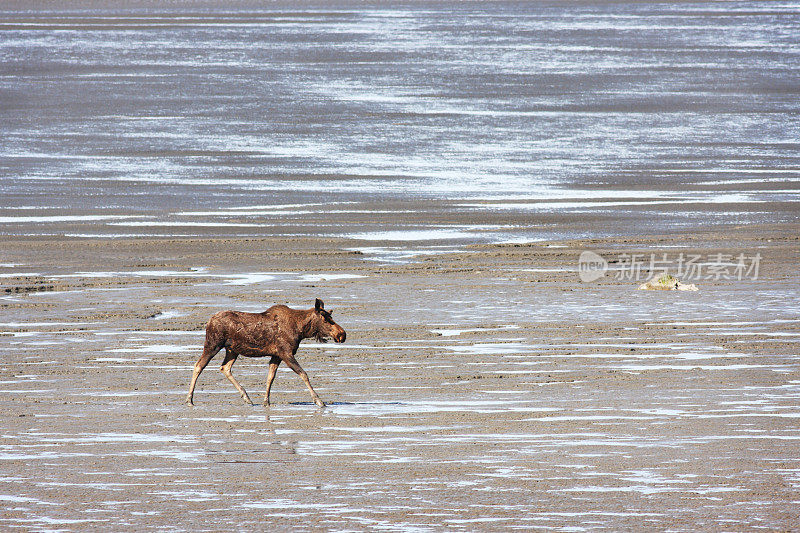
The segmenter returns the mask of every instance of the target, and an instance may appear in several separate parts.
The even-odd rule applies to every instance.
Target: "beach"
[[[326,239],[4,241],[17,266],[3,265],[4,307],[3,361],[3,524],[35,530],[135,529],[214,530],[237,528],[437,530],[524,529],[789,530],[797,523],[800,370],[797,356],[798,228],[776,227],[684,235],[684,246],[668,252],[737,254],[756,249],[762,254],[759,279],[697,281],[699,292],[637,291],[637,284],[609,273],[593,283],[581,283],[577,273],[579,252],[590,248],[605,257],[655,250],[676,240],[645,237],[519,245],[476,245],[462,252],[432,255],[405,264],[376,262]],[[240,358],[232,370],[257,404],[247,406],[217,368],[222,354],[201,374],[193,408],[183,404],[193,364],[202,351],[204,321],[217,310],[261,311],[276,303],[309,309],[318,296],[349,335],[346,344],[303,342],[297,356],[327,407],[316,408],[297,375],[280,367],[269,407],[261,406],[267,367],[265,360]]]
[[[6,1],[0,8],[0,402],[0,528],[27,531],[217,531],[274,529],[297,531],[791,531],[800,523],[800,307],[800,107],[800,11],[796,3],[418,2],[193,2]],[[257,405],[246,405],[219,369],[222,353],[201,374],[191,407],[184,402],[209,317],[227,309],[258,313],[277,303],[308,310],[319,297],[348,335],[344,344],[303,341],[296,356],[327,407],[317,408],[300,378],[282,364],[265,408],[267,360],[240,358],[231,370]],[[638,290],[639,285],[666,271],[698,291]]]

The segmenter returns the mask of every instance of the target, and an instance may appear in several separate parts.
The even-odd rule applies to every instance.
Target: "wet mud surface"
[[[790,1],[736,3],[482,2],[212,2],[8,0],[0,12],[0,529],[41,531],[444,530],[790,530],[800,524],[800,397],[798,292],[800,185],[798,4]],[[225,309],[260,312],[277,303],[307,309],[320,297],[347,332],[345,345],[303,343],[297,356],[328,408],[317,409],[299,378],[281,366],[268,408],[244,405],[214,360],[200,378],[193,409],[183,404],[208,317]],[[758,276],[694,278],[698,293],[636,291],[642,280],[620,278],[622,256],[762,256]],[[256,401],[265,389],[267,361],[240,360],[232,372]],[[590,284],[579,281],[578,257],[588,249],[608,259],[609,273]]]
[[[607,256],[639,250],[647,253],[677,241],[650,237],[521,245],[481,245],[402,263],[376,261],[321,239],[48,241],[44,238],[3,242],[0,342],[1,437],[0,525],[33,530],[213,530],[276,527],[297,530],[653,529],[657,530],[790,529],[797,524],[800,478],[798,263],[798,242],[793,227],[740,229],[732,246],[730,232],[685,236],[673,250],[736,253],[758,249],[763,255],[759,279],[698,281],[699,293],[636,291],[637,284],[609,276],[592,283],[580,283],[576,270],[579,252],[590,248]],[[346,344],[303,342],[297,356],[328,408],[314,407],[299,377],[281,366],[268,407],[246,405],[218,369],[220,354],[201,375],[192,408],[183,403],[193,363],[201,355],[205,320],[220,309],[259,311],[277,303],[308,309],[320,297],[349,335]],[[264,395],[266,360],[238,360],[232,371],[254,400]]]

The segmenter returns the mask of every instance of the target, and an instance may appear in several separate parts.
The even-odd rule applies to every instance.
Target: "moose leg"
[[[270,360],[269,368],[266,391],[264,399],[264,406],[269,406],[270,404],[269,398],[272,385],[275,378],[278,367],[281,361],[280,357],[273,356]]]
[[[299,375],[306,385],[311,394],[313,400],[316,405],[320,407],[325,407],[325,404],[320,398],[314,390],[310,383],[309,379],[306,372],[302,369],[294,357],[290,357],[285,359],[286,364],[295,372]]]
[[[193,372],[188,393],[186,399],[186,405],[193,405],[193,393],[195,389],[196,383],[200,374],[214,356],[218,353],[221,348],[221,344],[219,347],[213,347],[208,344],[205,345],[203,354],[194,366]]]
[[[243,387],[236,381],[231,372],[231,368],[238,355],[230,350],[226,349],[226,355],[220,370],[235,387],[239,392],[244,402],[252,405],[252,402]]]

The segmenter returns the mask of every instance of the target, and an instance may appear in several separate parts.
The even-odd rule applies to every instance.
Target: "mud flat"
[[[800,523],[799,297],[800,145],[797,141],[800,6],[795,2],[530,2],[194,1],[7,0],[0,7],[0,399],[0,529],[41,531],[458,530],[790,530]],[[207,318],[220,309],[260,311],[275,303],[309,308],[319,296],[348,333],[346,345],[304,343],[298,357],[329,408],[318,410],[298,378],[282,367],[267,408],[244,406],[230,383],[212,367],[201,376],[193,409],[182,404]],[[703,270],[703,277],[677,276],[699,292],[636,291],[666,254],[670,263]],[[254,400],[264,393],[267,362],[243,360],[232,369]],[[578,259],[585,250],[598,254],[609,271],[591,283],[579,281]]]
[[[404,263],[356,252],[351,240],[321,239],[2,239],[0,346],[1,453],[0,524],[7,530],[214,530],[279,528],[297,530],[686,530],[789,530],[797,525],[800,496],[800,340],[798,227],[754,226],[666,238],[641,236],[526,244],[485,244],[416,257]],[[299,378],[281,366],[272,394],[273,407],[247,406],[213,363],[201,377],[193,409],[182,404],[194,360],[200,355],[206,317],[221,309],[263,310],[274,302],[309,308],[318,296],[349,333],[346,345],[303,343],[298,356],[328,408],[321,410],[312,405]],[[590,284],[577,280],[577,257],[587,248],[609,258],[627,253],[762,254],[758,279],[699,280],[696,293],[636,291],[636,283],[609,274]],[[244,359],[233,370],[254,399],[263,393],[267,364]]]

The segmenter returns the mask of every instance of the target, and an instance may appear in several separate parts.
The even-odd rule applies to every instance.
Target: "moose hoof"
[[[314,399],[314,403],[319,407],[322,408],[326,407],[326,405],[321,399],[317,398],[318,399]]]
[[[185,401],[185,404],[189,406],[194,406],[192,398],[188,397],[187,397]]]

